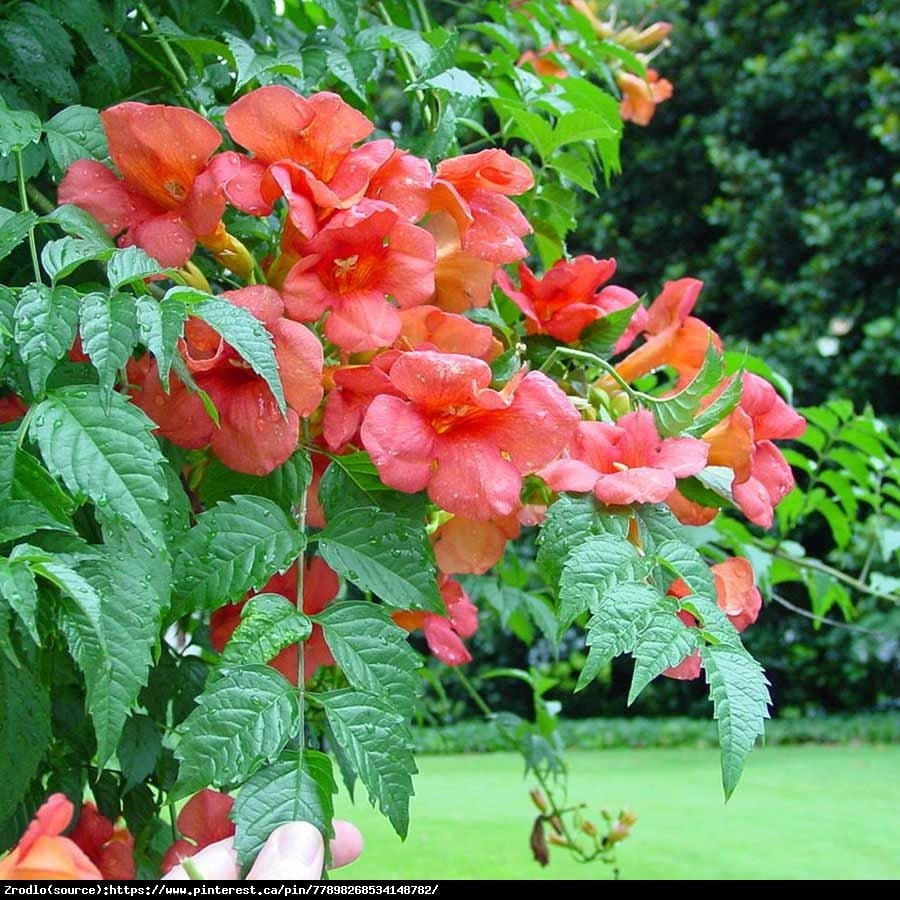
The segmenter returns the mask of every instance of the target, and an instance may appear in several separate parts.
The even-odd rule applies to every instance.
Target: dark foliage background
[[[900,5],[894,0],[853,0],[772,2],[663,0],[653,6],[652,18],[673,21],[673,45],[655,64],[675,86],[674,98],[660,106],[649,128],[628,127],[622,146],[630,177],[617,179],[584,216],[571,249],[617,257],[621,281],[655,293],[663,279],[692,275],[706,281],[701,314],[730,338],[746,341],[793,382],[800,403],[820,402],[831,395],[849,396],[859,404],[871,402],[880,414],[900,413],[900,371],[897,263],[900,241],[897,225],[900,139],[900,73],[895,56],[900,36]],[[648,4],[619,4],[623,16],[638,8]]]

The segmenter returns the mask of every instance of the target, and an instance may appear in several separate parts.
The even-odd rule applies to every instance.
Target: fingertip
[[[357,827],[351,823],[343,820],[334,820],[333,825],[335,832],[335,838],[331,841],[332,862],[330,868],[336,868],[350,864],[359,857],[364,847],[364,841],[361,833]]]
[[[321,875],[324,864],[324,843],[320,832],[308,822],[289,822],[278,827],[270,835],[248,875],[248,880],[281,879],[296,879],[303,880],[318,879]]]

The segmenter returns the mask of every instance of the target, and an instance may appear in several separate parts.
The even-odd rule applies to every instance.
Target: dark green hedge
[[[623,718],[567,720],[560,724],[560,735],[567,750],[591,750],[635,748],[718,747],[715,722],[681,717],[677,718]],[[873,743],[900,743],[900,712],[862,715],[773,720],[766,727],[766,744],[771,745]],[[418,753],[433,754],[501,752],[509,749],[492,723],[483,721],[467,721],[441,727],[421,727],[413,730]]]

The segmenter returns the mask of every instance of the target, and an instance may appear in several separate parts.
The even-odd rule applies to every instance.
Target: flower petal
[[[226,128],[234,141],[249,150],[262,162],[270,164],[283,160],[300,160],[306,150],[307,142],[305,131],[317,114],[310,102],[286,86],[270,85],[251,91],[233,103],[226,112],[224,117]]]
[[[398,490],[410,493],[424,490],[432,473],[431,461],[434,453],[435,434],[426,418],[409,404],[398,398],[380,394],[370,405],[360,431],[363,445],[370,454],[384,483]]]
[[[377,292],[361,292],[354,295],[345,295],[339,299],[326,320],[324,329],[326,337],[343,350],[351,353],[387,347],[394,342],[399,334],[401,325],[398,311]]]
[[[177,209],[186,201],[192,190],[195,180],[221,142],[221,137],[217,129],[203,117],[187,108],[146,104],[128,101],[104,110],[100,115],[107,135],[110,155],[119,170],[130,184],[165,209]]]
[[[433,614],[425,614],[423,628],[427,644],[434,656],[449,666],[457,666],[470,662],[472,658],[462,641],[453,628],[449,620],[441,616]]]

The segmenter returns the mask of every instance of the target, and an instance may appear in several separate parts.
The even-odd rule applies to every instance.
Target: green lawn
[[[572,799],[615,809],[627,804],[640,819],[619,853],[623,879],[833,879],[900,878],[900,746],[813,746],[769,748],[756,751],[750,758],[741,784],[727,806],[722,802],[717,751],[702,749],[636,750],[569,753]],[[528,837],[533,812],[519,759],[509,754],[421,757],[409,839],[402,845],[379,814],[369,808],[363,789],[355,809],[344,794],[339,798],[338,815],[358,823],[368,843],[362,859],[341,874],[348,878],[507,878],[511,879],[574,878],[610,878],[610,869],[601,864],[577,865],[558,848],[549,867],[543,870],[529,858]]]

